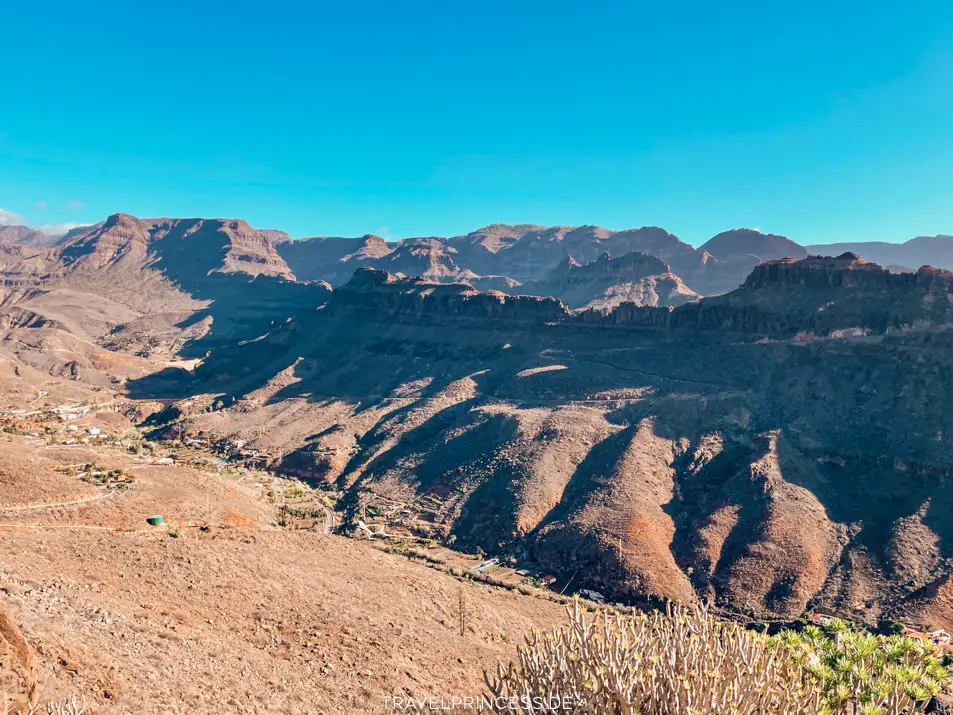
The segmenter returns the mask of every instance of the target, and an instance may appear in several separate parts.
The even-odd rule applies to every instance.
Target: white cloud
[[[37,210],[41,210],[47,207],[48,206],[48,202],[44,200],[42,200],[36,203],[34,208]]]
[[[84,226],[92,225],[88,222],[68,222],[38,225],[28,221],[25,217],[15,212],[0,208],[0,226],[15,225],[27,225],[48,235],[53,237],[60,236],[75,228]],[[47,202],[39,202],[45,206]]]
[[[392,240],[389,228],[386,226],[381,226],[373,231],[374,234],[379,236],[386,241]]]
[[[73,222],[63,222],[65,223],[53,224],[47,224],[33,227],[49,236],[54,237],[63,235],[74,228],[89,225],[88,224]]]
[[[0,225],[22,225],[26,223],[24,217],[14,212],[1,208],[0,209]]]
[[[80,210],[86,208],[85,202],[79,201],[71,201],[66,204],[67,208],[71,210]]]

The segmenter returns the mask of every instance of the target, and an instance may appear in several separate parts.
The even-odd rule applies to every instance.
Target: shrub
[[[558,697],[585,715],[722,715],[895,715],[919,713],[947,676],[929,647],[893,637],[877,637],[845,630],[830,634],[817,629],[768,637],[716,619],[704,606],[669,606],[666,613],[640,613],[634,616],[606,615],[591,620],[576,600],[569,610],[569,625],[545,634],[534,632],[518,650],[517,662],[499,666],[494,674],[485,673],[489,704],[506,712],[538,713],[539,698]]]
[[[877,636],[858,631],[840,619],[832,619],[825,627],[807,626],[801,633],[783,632],[777,639],[778,643],[798,660],[822,693],[825,707],[823,713],[882,713],[887,714],[919,712],[929,699],[938,694],[949,674],[941,664],[939,655],[930,643],[900,635]]]
[[[285,504],[281,504],[278,509],[277,523],[279,526],[286,527],[294,525],[296,521],[309,519],[318,521],[324,519],[326,515],[324,509],[320,508],[298,508]]]
[[[300,486],[296,485],[291,485],[293,486],[286,487],[283,495],[284,499],[289,500],[299,499],[304,497],[308,494],[307,490]]]
[[[42,713],[48,715],[83,715],[86,711],[87,705],[85,697],[80,700],[75,696],[71,696],[65,700],[57,703],[49,702],[45,705],[41,704],[35,704],[29,707],[28,711],[17,710],[16,715],[39,715]],[[5,693],[4,695],[0,714],[5,714],[9,713],[9,701]]]

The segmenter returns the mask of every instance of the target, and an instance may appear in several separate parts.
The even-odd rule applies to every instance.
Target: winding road
[[[62,502],[55,502],[34,504],[10,507],[0,507],[0,513],[37,510],[78,505],[98,501],[106,498],[115,492],[104,491],[96,495],[90,497]]]

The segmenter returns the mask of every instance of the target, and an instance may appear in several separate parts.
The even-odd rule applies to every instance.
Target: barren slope
[[[352,540],[311,531],[284,531],[274,527],[275,507],[250,480],[187,468],[145,465],[120,452],[98,449],[98,461],[128,470],[136,477],[131,487],[96,499],[97,488],[46,468],[64,458],[91,458],[63,448],[41,452],[34,463],[35,441],[19,438],[6,446],[22,463],[5,462],[0,474],[0,487],[13,486],[0,509],[0,580],[4,589],[3,609],[19,627],[36,657],[37,692],[47,699],[77,693],[88,698],[95,713],[300,713],[381,712],[383,696],[479,694],[482,669],[512,655],[520,632],[550,625],[560,617],[560,608],[547,601],[468,583]],[[68,505],[20,510],[8,501],[19,492],[21,503],[83,501]],[[166,515],[168,527],[148,527],[144,518],[158,510]],[[466,613],[465,633],[460,633],[461,607]],[[8,641],[0,636],[0,658]]]
[[[572,314],[552,298],[512,297],[363,271],[323,308],[252,344],[216,349],[193,374],[173,370],[135,382],[132,394],[211,393],[227,396],[223,409],[186,418],[187,429],[240,434],[262,449],[275,467],[349,490],[355,500],[375,496],[415,505],[421,526],[466,547],[521,554],[564,578],[631,601],[713,595],[726,608],[760,616],[794,618],[812,603],[830,604],[872,622],[922,595],[921,588],[947,575],[949,527],[942,516],[951,505],[946,481],[953,459],[943,435],[953,427],[945,410],[950,332],[952,275],[930,270],[897,276],[849,255],[834,259],[782,260],[760,266],[737,292],[671,309],[621,305],[612,312]]]

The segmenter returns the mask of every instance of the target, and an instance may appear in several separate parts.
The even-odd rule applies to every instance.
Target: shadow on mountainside
[[[159,375],[134,382],[135,395],[185,396],[200,392],[240,396],[267,385],[278,373],[290,369],[291,381],[269,394],[267,405],[300,398],[318,406],[332,400],[349,404],[352,416],[379,411],[337,478],[339,485],[372,484],[379,479],[395,479],[422,494],[433,488],[459,490],[462,501],[451,531],[464,544],[496,549],[517,537],[518,490],[536,463],[507,466],[499,458],[505,447],[517,441],[519,410],[594,406],[613,425],[630,433],[647,419],[658,437],[686,447],[672,465],[674,497],[653,507],[672,520],[671,555],[699,592],[723,593],[737,587],[739,573],[765,557],[753,548],[774,524],[773,499],[795,503],[797,491],[772,491],[775,477],[752,477],[752,464],[765,455],[763,435],[777,431],[777,480],[813,494],[832,523],[853,529],[852,544],[865,549],[891,573],[906,574],[906,564],[916,563],[922,575],[906,579],[917,584],[940,568],[925,553],[936,547],[941,560],[953,556],[950,510],[951,447],[936,434],[953,434],[953,416],[942,409],[953,397],[946,375],[950,353],[943,338],[904,333],[872,340],[782,341],[760,342],[747,334],[489,323],[482,326],[448,320],[369,320],[366,315],[319,310],[307,301],[293,305],[291,321],[276,325],[235,321],[251,338],[244,342],[196,341],[211,350],[194,374]],[[546,537],[547,548],[567,550],[583,561],[608,552],[572,521],[605,485],[607,469],[616,469],[622,436],[613,435],[595,445],[572,472],[562,494],[532,533],[564,529],[565,538]],[[763,596],[767,603],[796,604],[801,585],[781,570],[772,576]],[[699,471],[689,471],[686,460],[705,435],[718,433],[725,448]],[[828,532],[822,517],[805,537],[805,554]],[[700,531],[723,530],[719,548],[699,547]],[[918,536],[917,524],[926,525],[940,540],[931,545]],[[838,553],[824,541],[816,569]],[[441,396],[462,382],[473,392]],[[307,436],[303,453],[322,435]]]

